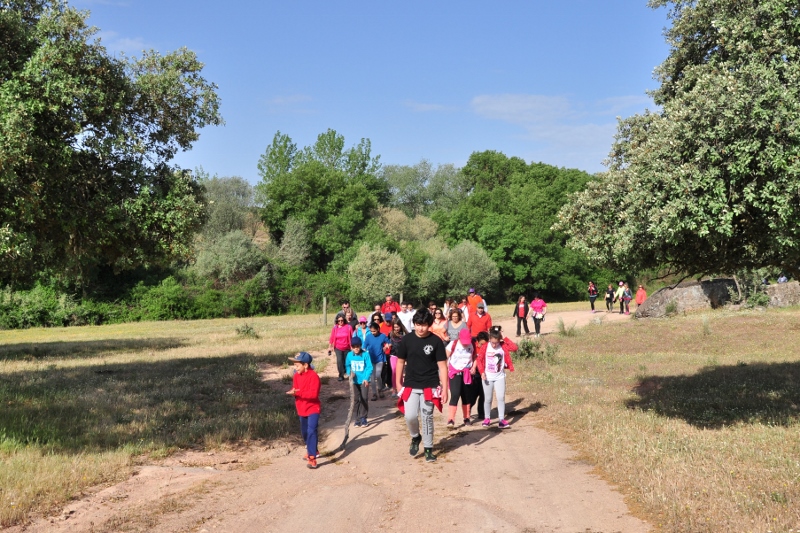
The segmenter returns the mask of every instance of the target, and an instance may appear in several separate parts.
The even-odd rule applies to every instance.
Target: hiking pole
[[[355,385],[352,379],[348,379],[349,383],[350,393],[350,404],[345,426],[345,431],[343,440],[340,446],[335,450],[331,453],[337,453],[344,450],[349,437],[349,430],[352,420],[355,404]]]

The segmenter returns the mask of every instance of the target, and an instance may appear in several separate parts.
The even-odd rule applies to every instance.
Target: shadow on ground
[[[267,362],[277,364],[290,354],[261,357],[246,352],[222,357],[191,358],[68,367],[56,367],[0,373],[0,448],[33,445],[60,452],[100,451],[128,447],[134,452],[181,447],[205,446],[245,440],[282,438],[297,433],[297,420],[293,399],[284,394],[284,378],[277,378],[277,387],[263,380],[258,365]]]
[[[188,344],[186,339],[173,338],[108,339],[88,341],[68,341],[4,344],[0,344],[0,360],[29,360],[29,361],[53,358],[58,359],[76,359],[93,357],[103,353],[123,351],[162,351],[181,347]]]
[[[651,376],[643,378],[633,391],[640,397],[626,402],[628,408],[652,411],[662,416],[682,419],[697,427],[715,429],[739,423],[758,423],[779,426],[785,426],[800,423],[800,362],[770,364],[757,363],[707,367],[692,375],[668,376]]]

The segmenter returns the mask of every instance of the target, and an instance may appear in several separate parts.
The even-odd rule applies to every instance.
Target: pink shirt
[[[531,309],[536,313],[542,313],[544,309],[545,307],[546,309],[546,302],[542,299],[534,299],[530,304]]]
[[[329,342],[336,350],[349,350],[353,333],[352,327],[348,324],[340,326],[338,324],[333,326]]]

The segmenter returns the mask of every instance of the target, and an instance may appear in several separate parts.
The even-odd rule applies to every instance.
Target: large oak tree
[[[164,55],[151,51],[133,59],[111,56],[95,36],[97,29],[86,26],[87,13],[78,11],[57,0],[0,0],[0,284],[25,280],[44,270],[73,275],[78,281],[87,268],[96,265],[111,265],[118,270],[141,265],[164,263],[190,254],[192,235],[203,219],[202,191],[193,176],[169,164],[177,151],[189,149],[203,126],[221,124],[215,87],[201,76],[202,65],[193,52],[183,49]]]
[[[617,268],[636,270],[666,267],[689,274],[731,273],[742,268],[776,267],[799,274],[800,256],[800,20],[796,0],[650,0],[651,7],[669,7],[672,24],[665,34],[672,51],[655,73],[661,85],[652,95],[661,109],[622,120],[610,155],[608,171],[577,195],[561,211],[558,226],[570,235],[569,245],[601,263]]]

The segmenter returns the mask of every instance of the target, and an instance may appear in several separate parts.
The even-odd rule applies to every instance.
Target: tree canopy
[[[200,128],[221,123],[216,87],[201,76],[202,65],[193,52],[183,49],[164,55],[151,51],[132,59],[112,57],[95,37],[97,29],[86,26],[87,12],[80,12],[57,0],[0,0],[0,282],[25,280],[45,269],[80,274],[91,265],[113,265],[116,270],[142,265],[163,263],[191,255],[192,232],[201,225],[204,212],[200,187],[190,174],[168,164],[178,150],[187,150],[198,138]]]
[[[616,268],[638,270],[668,267],[689,274],[731,273],[742,268],[777,267],[800,275],[800,18],[796,2],[785,0],[650,0],[651,7],[669,7],[672,25],[665,34],[672,51],[655,73],[661,86],[651,94],[660,109],[621,120],[608,162],[608,171],[592,182],[560,211],[557,228],[569,234],[569,246],[595,261]]]

